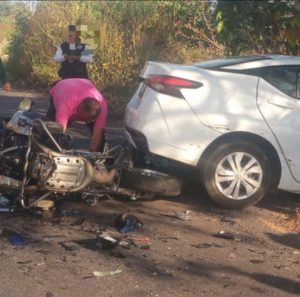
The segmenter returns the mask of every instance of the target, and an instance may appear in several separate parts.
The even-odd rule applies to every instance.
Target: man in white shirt
[[[88,79],[88,73],[86,67],[86,63],[93,63],[93,57],[92,52],[88,45],[80,43],[78,37],[76,33],[76,29],[75,25],[69,25],[68,36],[68,42],[63,43],[58,47],[54,57],[54,60],[59,63],[61,63],[61,67],[58,73],[62,79],[71,78],[84,78]]]

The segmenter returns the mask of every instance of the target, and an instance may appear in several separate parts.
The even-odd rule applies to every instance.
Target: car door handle
[[[295,109],[296,107],[296,103],[293,101],[289,99],[283,99],[273,98],[269,98],[268,100],[268,104],[269,103],[276,106],[283,108],[290,109]]]

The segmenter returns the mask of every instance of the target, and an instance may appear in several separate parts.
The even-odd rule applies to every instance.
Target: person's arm
[[[54,57],[54,60],[59,63],[63,63],[61,62],[65,61],[65,55],[64,57],[63,52],[61,48],[62,47],[58,47]]]
[[[97,118],[93,131],[93,133],[90,148],[91,151],[97,151],[101,143],[103,135],[107,117],[108,107],[105,99],[103,98],[102,102],[101,103],[101,111],[98,118]]]
[[[98,149],[101,143],[104,131],[104,128],[98,128],[94,127],[92,138],[91,142],[90,149],[92,152],[98,151]]]
[[[67,132],[66,131],[69,118],[69,116],[68,116],[66,111],[63,109],[58,107],[58,109],[56,106],[56,110],[55,121],[63,127],[63,133]]]
[[[92,51],[88,45],[85,45],[85,49],[81,54],[80,61],[84,63],[92,63],[93,61],[93,56]]]

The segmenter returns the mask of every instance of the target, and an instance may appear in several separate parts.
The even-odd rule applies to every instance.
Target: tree
[[[215,14],[216,14],[218,37],[220,41],[226,44],[226,55],[236,55],[243,52],[260,53],[264,53],[268,52],[275,53],[284,53],[295,52],[295,46],[299,40],[295,42],[295,35],[291,36],[296,24],[299,29],[299,9],[295,1],[232,1],[225,0],[217,2]],[[296,51],[300,49],[297,47]]]

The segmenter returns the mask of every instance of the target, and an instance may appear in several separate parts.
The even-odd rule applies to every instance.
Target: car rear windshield
[[[215,69],[229,66],[236,65],[244,63],[258,61],[271,59],[270,57],[264,56],[248,56],[242,57],[233,57],[221,59],[212,60],[193,64],[195,66],[200,68],[209,69]]]

